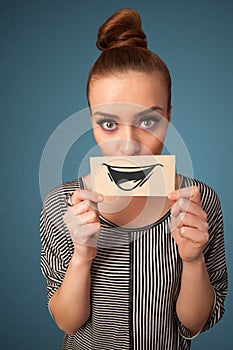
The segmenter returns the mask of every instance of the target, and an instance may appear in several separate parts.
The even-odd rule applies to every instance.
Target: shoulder
[[[43,207],[47,210],[52,209],[56,206],[63,207],[65,208],[66,206],[65,202],[66,194],[74,192],[77,189],[82,189],[83,187],[83,183],[81,178],[72,181],[66,182],[65,182],[53,189],[47,194],[43,202]]]
[[[54,231],[60,231],[60,229],[64,227],[63,216],[67,209],[66,198],[66,194],[74,192],[77,188],[82,188],[82,179],[78,179],[69,182],[65,182],[55,188],[48,193],[44,199],[40,218],[41,232]]]
[[[68,230],[64,222],[63,217],[67,209],[67,206],[65,202],[66,194],[73,192],[77,189],[82,187],[82,179],[78,179],[73,181],[63,183],[52,190],[47,194],[43,204],[40,219],[40,232],[42,247],[43,254],[52,255],[57,257],[59,256],[64,262],[68,263],[72,253],[73,249],[73,244]]]

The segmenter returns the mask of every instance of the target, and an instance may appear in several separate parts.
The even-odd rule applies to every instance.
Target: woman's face
[[[101,150],[104,156],[112,156],[153,155],[157,155],[161,154],[168,124],[170,120],[170,111],[167,106],[168,97],[166,87],[160,72],[151,75],[137,72],[130,72],[125,74],[120,74],[94,80],[90,85],[89,96],[89,101],[91,109],[91,120],[95,139]]]

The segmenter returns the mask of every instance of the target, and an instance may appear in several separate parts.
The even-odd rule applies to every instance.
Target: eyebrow
[[[120,119],[119,116],[118,116],[114,114],[109,113],[100,111],[97,111],[92,115],[96,116],[94,115],[99,115],[106,118],[114,118],[119,120]]]
[[[164,111],[164,109],[162,107],[158,106],[153,106],[149,108],[135,114],[139,117],[142,116],[146,114],[151,113],[151,111]]]
[[[136,117],[140,117],[144,115],[152,112],[153,111],[164,111],[164,109],[162,107],[158,106],[153,106],[151,107],[146,109],[135,114]],[[100,111],[97,111],[93,114],[95,115],[99,115],[106,118],[114,118],[118,120],[120,119],[119,116],[118,116],[114,114]]]

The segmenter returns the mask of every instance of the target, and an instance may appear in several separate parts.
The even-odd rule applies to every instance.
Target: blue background
[[[98,28],[114,11],[124,7],[130,7],[139,11],[151,50],[156,51],[165,61],[170,69],[173,80],[173,123],[183,137],[192,159],[195,177],[206,182],[218,192],[224,212],[227,261],[229,273],[229,292],[226,302],[226,312],[224,318],[211,330],[201,335],[193,342],[192,349],[219,350],[232,349],[231,340],[233,319],[232,290],[232,189],[233,167],[232,163],[233,137],[232,87],[233,37],[233,4],[232,0],[214,1],[207,0],[185,1],[106,1],[102,0],[90,2],[69,0],[45,1],[0,0],[0,98],[1,136],[0,140],[1,160],[1,245],[0,264],[1,282],[0,315],[1,349],[36,350],[50,350],[61,349],[62,334],[49,316],[46,305],[45,282],[41,274],[39,264],[40,253],[39,220],[41,201],[39,186],[39,166],[42,153],[48,139],[56,127],[69,116],[86,107],[85,86],[88,72],[98,54],[95,44]],[[79,161],[81,148],[88,150],[93,143],[92,137],[89,133],[76,150],[75,161],[68,154],[63,174],[63,180],[71,180],[75,174],[75,163]]]

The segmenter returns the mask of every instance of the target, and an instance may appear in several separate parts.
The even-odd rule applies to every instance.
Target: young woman
[[[224,301],[227,291],[227,274],[225,260],[222,213],[218,197],[212,189],[202,182],[176,174],[176,190],[162,201],[152,197],[133,197],[127,202],[126,198],[108,199],[92,191],[90,175],[62,185],[51,192],[45,200],[41,217],[41,237],[42,243],[41,266],[46,279],[50,312],[58,326],[65,332],[63,349],[97,350],[112,349],[159,350],[190,349],[191,338],[213,326],[224,314]],[[171,80],[167,66],[156,54],[147,49],[146,37],[142,30],[139,15],[134,10],[124,9],[112,15],[99,29],[97,47],[103,51],[91,69],[87,85],[87,95],[95,139],[104,155],[126,156],[161,154],[168,124],[171,118]]]

